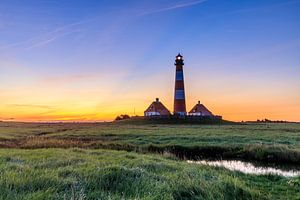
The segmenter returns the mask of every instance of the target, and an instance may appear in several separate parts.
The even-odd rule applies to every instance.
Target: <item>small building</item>
[[[214,116],[211,111],[208,110],[204,105],[200,103],[200,101],[197,102],[199,103],[195,105],[188,114],[192,116],[205,116],[214,117]]]
[[[167,116],[171,115],[170,111],[159,101],[159,98],[155,98],[157,99],[153,102],[151,104],[144,112],[144,116],[148,117],[149,116]]]

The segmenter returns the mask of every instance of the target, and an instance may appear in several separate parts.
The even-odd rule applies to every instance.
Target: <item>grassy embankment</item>
[[[233,158],[278,163],[287,163],[300,164],[300,124],[261,124],[239,125],[158,125],[148,124],[144,125],[122,124],[124,123],[103,124],[99,123],[95,124],[66,123],[51,124],[0,123],[0,147],[9,148],[47,148],[51,147],[58,148],[67,148],[71,147],[113,149],[141,152],[169,152],[175,154],[177,157],[193,159],[200,158]]]

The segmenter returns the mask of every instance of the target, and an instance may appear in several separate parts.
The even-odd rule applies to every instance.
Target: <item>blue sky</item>
[[[300,0],[180,0],[176,1],[164,0],[143,1],[133,0],[128,1],[74,0],[0,0],[0,117],[5,118],[27,119],[28,112],[43,119],[52,119],[59,113],[69,114],[73,108],[67,108],[69,103],[75,108],[80,108],[81,112],[69,116],[85,115],[84,119],[110,119],[119,112],[130,112],[135,106],[139,114],[157,96],[164,100],[166,105],[171,109],[172,105],[174,77],[174,57],[180,51],[183,55],[186,63],[185,70],[187,96],[189,108],[200,99],[214,111],[231,119],[281,118],[300,121],[300,116],[293,114],[293,110],[299,111],[300,93]],[[33,110],[33,106],[49,106],[51,110]],[[107,110],[103,115],[97,110],[104,107],[113,110],[110,115]],[[12,111],[24,113],[21,115],[8,114]],[[49,100],[43,100],[44,95],[49,95]],[[239,111],[234,111],[236,104]],[[289,108],[276,110],[280,107]]]

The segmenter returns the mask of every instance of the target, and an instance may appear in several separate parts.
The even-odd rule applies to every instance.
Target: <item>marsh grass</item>
[[[232,158],[276,163],[281,164],[291,163],[300,164],[300,124],[269,124],[235,125],[169,125],[141,124],[137,125],[120,123],[59,123],[55,124],[41,123],[12,123],[0,122],[0,199],[117,199],[300,199],[299,177],[288,178],[272,175],[246,175],[239,172],[233,172],[217,167],[202,166],[185,163],[182,159],[217,158],[221,159]]]
[[[246,175],[241,173],[228,171],[222,168],[214,168],[193,164],[188,164],[182,161],[172,159],[162,156],[132,153],[123,151],[103,150],[59,149],[51,149],[22,150],[12,149],[0,149],[0,199],[72,199],[76,200],[89,199],[211,199],[284,199],[287,197],[291,199],[300,194],[298,189],[292,185],[300,182],[299,177],[290,179],[277,176],[262,176]]]

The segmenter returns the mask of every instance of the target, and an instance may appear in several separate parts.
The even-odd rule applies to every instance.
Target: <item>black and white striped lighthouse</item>
[[[182,116],[186,115],[185,93],[184,86],[184,81],[183,68],[184,62],[183,58],[179,53],[176,57],[175,64],[176,68],[175,83],[174,105],[174,115],[177,115]]]

